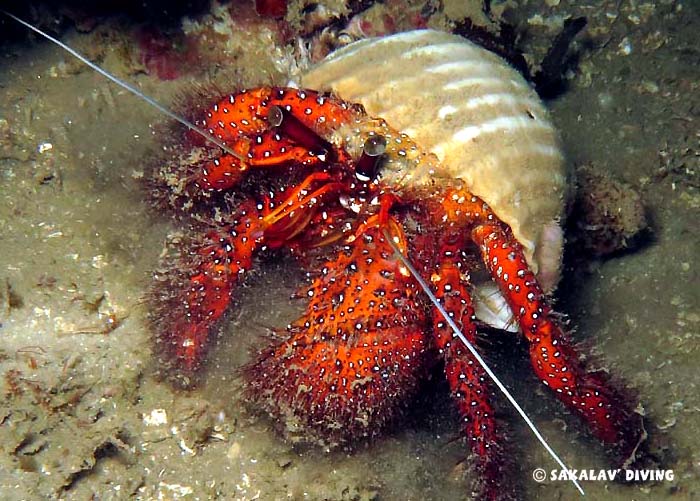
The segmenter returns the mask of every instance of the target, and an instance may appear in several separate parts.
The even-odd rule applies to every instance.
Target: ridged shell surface
[[[377,39],[367,39],[349,45],[335,52],[302,77],[302,87],[333,91],[345,100],[361,103],[370,115],[384,118],[393,127],[411,136],[419,145],[435,154],[441,163],[436,177],[463,179],[473,192],[489,203],[503,220],[510,225],[546,289],[553,287],[558,279],[563,237],[559,224],[563,216],[568,182],[558,137],[539,98],[520,74],[498,56],[458,36],[433,30],[419,30]]]

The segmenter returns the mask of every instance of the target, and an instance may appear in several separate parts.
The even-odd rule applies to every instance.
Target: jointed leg
[[[304,315],[290,326],[284,341],[263,351],[247,371],[250,398],[284,424],[286,431],[304,430],[305,438],[332,444],[376,434],[384,423],[395,415],[408,395],[414,392],[425,364],[425,313],[417,304],[417,292],[411,280],[401,274],[400,265],[380,229],[371,228],[356,240],[353,245],[341,248],[335,258],[323,264],[309,289],[300,295],[310,298]]]
[[[230,301],[232,290],[241,275],[252,266],[252,256],[258,244],[254,235],[258,230],[261,215],[254,202],[250,201],[241,205],[230,223],[211,230],[198,242],[194,242],[194,249],[179,249],[180,256],[174,263],[168,262],[163,265],[165,271],[156,275],[151,297],[153,305],[151,319],[160,344],[172,360],[187,373],[198,368],[205,354],[211,329],[226,310]]]
[[[586,420],[595,435],[604,442],[615,446],[623,461],[628,459],[644,436],[640,415],[634,412],[630,400],[614,387],[604,372],[589,372],[581,362],[579,356],[566,340],[560,327],[553,318],[551,309],[524,257],[521,246],[502,223],[487,223],[478,225],[472,231],[472,239],[480,246],[483,259],[518,320],[521,330],[530,344],[530,356],[535,373],[542,382],[554,391],[557,397]]]
[[[433,307],[433,330],[435,343],[446,364],[444,370],[450,387],[452,396],[462,418],[463,429],[473,454],[474,469],[481,484],[478,489],[479,495],[486,499],[508,498],[503,489],[503,457],[499,450],[503,438],[498,435],[493,409],[488,400],[490,386],[488,378],[481,366],[457,338],[439,311]],[[435,295],[469,341],[477,345],[477,333],[474,321],[474,309],[470,298],[468,270],[460,263],[465,240],[461,234],[441,238],[437,252],[439,262],[430,278]]]
[[[500,221],[487,204],[464,189],[454,188],[445,191],[441,204],[442,212],[430,211],[439,214],[441,224],[471,232],[471,239],[480,247],[482,260],[513,311],[523,333],[530,344],[530,357],[534,370],[542,382],[553,390],[558,398],[584,418],[599,439],[615,447],[622,460],[629,459],[644,436],[641,418],[634,410],[632,400],[612,384],[605,373],[587,371],[576,352],[567,342],[560,327],[553,318],[551,309],[524,257],[520,244],[516,241],[507,225]]]

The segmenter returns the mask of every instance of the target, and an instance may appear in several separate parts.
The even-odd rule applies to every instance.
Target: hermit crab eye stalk
[[[297,118],[289,111],[280,106],[274,105],[269,108],[267,117],[269,124],[279,129],[280,133],[308,150],[323,160],[328,160],[328,158],[322,158],[333,154],[333,148],[331,144],[320,136]]]
[[[367,182],[375,179],[378,173],[380,163],[386,150],[387,142],[385,137],[380,135],[372,135],[364,142],[362,154],[355,167],[355,175],[360,181]]]

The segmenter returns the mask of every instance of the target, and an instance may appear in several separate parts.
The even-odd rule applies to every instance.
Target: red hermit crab
[[[163,349],[182,372],[194,371],[202,364],[212,328],[228,307],[245,272],[254,266],[257,251],[284,247],[296,255],[312,276],[312,284],[301,293],[308,298],[305,314],[288,328],[285,340],[263,351],[246,370],[247,389],[257,404],[290,428],[303,429],[309,438],[332,444],[376,433],[395,414],[434,361],[442,359],[451,391],[464,422],[463,426],[484,481],[484,492],[494,496],[500,472],[499,439],[484,373],[423,296],[386,239],[391,238],[431,283],[435,294],[469,339],[475,342],[477,329],[470,293],[470,272],[478,255],[510,305],[529,344],[533,370],[561,401],[583,417],[597,437],[628,454],[641,434],[638,416],[601,374],[587,372],[562,333],[511,229],[460,181],[441,177],[433,156],[425,152],[406,135],[392,129],[384,120],[368,116],[361,107],[328,94],[290,88],[263,87],[227,95],[211,106],[200,124],[235,152],[235,156],[191,139],[180,146],[169,169],[180,169],[172,199],[216,209],[216,216],[202,217],[203,234],[181,255],[178,271],[160,278],[153,319]]]
[[[470,294],[469,270],[474,264],[469,251],[474,246],[513,310],[529,343],[533,370],[560,400],[580,414],[601,440],[628,449],[636,444],[639,424],[633,411],[600,374],[587,373],[562,333],[509,227],[498,219],[489,206],[459,182],[436,175],[440,167],[407,136],[392,129],[383,120],[367,116],[362,107],[316,91],[274,87],[263,87],[228,95],[212,106],[203,121],[205,127],[239,154],[240,158],[200,145],[179,153],[194,160],[183,190],[212,200],[234,189],[236,197],[226,199],[232,210],[215,218],[196,245],[182,255],[176,282],[185,278],[183,290],[172,289],[156,303],[155,323],[162,346],[182,369],[195,370],[202,364],[211,330],[228,307],[243,274],[254,265],[254,255],[263,248],[287,248],[313,271],[313,281],[303,294],[309,298],[306,313],[289,327],[287,340],[264,351],[246,371],[251,396],[268,412],[320,439],[333,442],[376,433],[410,395],[432,362],[442,357],[452,393],[464,421],[463,427],[489,487],[499,476],[498,437],[483,371],[460,344],[453,342],[453,333],[424,298],[386,240],[392,237],[431,283],[436,296],[470,339],[475,342],[476,326]]]

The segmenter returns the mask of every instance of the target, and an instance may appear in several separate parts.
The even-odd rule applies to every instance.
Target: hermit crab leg
[[[552,389],[560,400],[583,417],[595,435],[603,442],[614,446],[623,461],[631,458],[644,435],[641,417],[630,406],[630,402],[613,386],[604,372],[588,372],[580,361],[578,355],[566,340],[560,326],[553,320],[552,311],[533,273],[527,265],[520,245],[503,225],[486,223],[474,227],[471,234],[475,243],[480,246],[482,258],[515,314],[523,333],[530,345],[530,357],[534,371],[543,384]]]
[[[388,232],[384,231],[385,236],[389,242],[394,252],[401,261],[408,271],[419,284],[432,303],[442,319],[449,325],[453,333],[453,337],[457,339],[468,349],[470,353],[519,414],[546,450],[562,470],[570,471],[548,443],[522,408],[481,356],[472,343],[460,329],[451,316],[435,295],[428,284],[403,253],[393,238],[389,236]],[[571,480],[581,495],[585,494],[577,479],[572,475]],[[483,466],[490,466],[496,464],[486,460],[481,456]],[[482,416],[485,408],[482,403]],[[484,441],[484,446],[489,442]]]
[[[631,408],[631,402],[623,397],[622,393],[613,387],[604,373],[587,371],[574,350],[566,341],[561,329],[552,317],[552,312],[532,272],[528,266],[521,246],[515,239],[507,226],[499,220],[487,204],[464,189],[449,189],[442,199],[442,209],[447,220],[452,224],[465,226],[470,230],[472,240],[480,247],[482,258],[491,275],[514,312],[524,335],[530,344],[530,356],[533,368],[540,380],[554,391],[557,398],[580,415],[589,425],[594,435],[604,442],[614,447],[624,461],[633,454],[644,435],[640,416]]]
[[[268,238],[280,236],[280,243],[292,239],[300,233],[311,220],[317,207],[327,195],[338,192],[343,189],[343,184],[332,182],[332,178],[329,174],[322,172],[317,172],[309,175],[296,187],[289,194],[286,201],[273,210],[267,212],[263,218],[263,225],[261,229]],[[327,181],[319,187],[309,193],[311,185],[315,183]]]
[[[456,342],[452,328],[443,317],[438,308],[433,309],[433,328],[434,338],[445,363],[444,371],[451,389],[452,396],[463,419],[463,426],[469,445],[476,457],[475,469],[484,480],[483,493],[489,492],[496,486],[502,486],[502,456],[499,451],[500,438],[497,433],[493,409],[488,400],[489,390],[489,379],[483,367],[478,363],[461,342]],[[468,276],[461,262],[461,251],[465,245],[464,238],[456,235],[457,238],[442,239],[439,245],[440,261],[430,280],[433,286],[435,296],[470,343],[475,346],[477,331],[475,323],[474,309],[470,296]]]
[[[155,274],[155,282],[151,290],[152,308],[150,319],[163,350],[167,355],[165,359],[184,369],[184,373],[191,373],[198,369],[205,355],[210,331],[229,305],[233,288],[245,271],[251,268],[253,254],[262,242],[255,235],[259,230],[262,214],[258,204],[251,200],[241,204],[232,219],[220,227],[209,231],[197,244],[194,253],[181,248],[178,263],[166,263],[166,271]],[[184,281],[186,290],[181,290]]]
[[[235,186],[240,180],[245,172],[255,168],[270,168],[294,164],[306,167],[324,166],[331,161],[347,161],[347,154],[333,146],[324,136],[333,126],[350,121],[355,111],[343,101],[311,91],[279,87],[262,87],[231,94],[219,100],[206,110],[205,118],[197,124],[219,141],[224,141],[237,155],[223,155],[214,159],[204,161],[190,183],[201,191],[223,191]]]
[[[283,341],[264,350],[246,370],[248,395],[257,405],[281,421],[287,432],[303,429],[305,439],[318,441],[325,444],[336,444],[360,437],[377,435],[384,423],[396,415],[408,396],[414,393],[428,362],[426,331],[427,323],[426,312],[419,305],[418,292],[411,278],[402,273],[401,263],[394,256],[387,240],[378,227],[368,228],[352,245],[343,246],[335,257],[321,265],[310,287],[299,294],[309,299],[304,315],[290,326]]]

